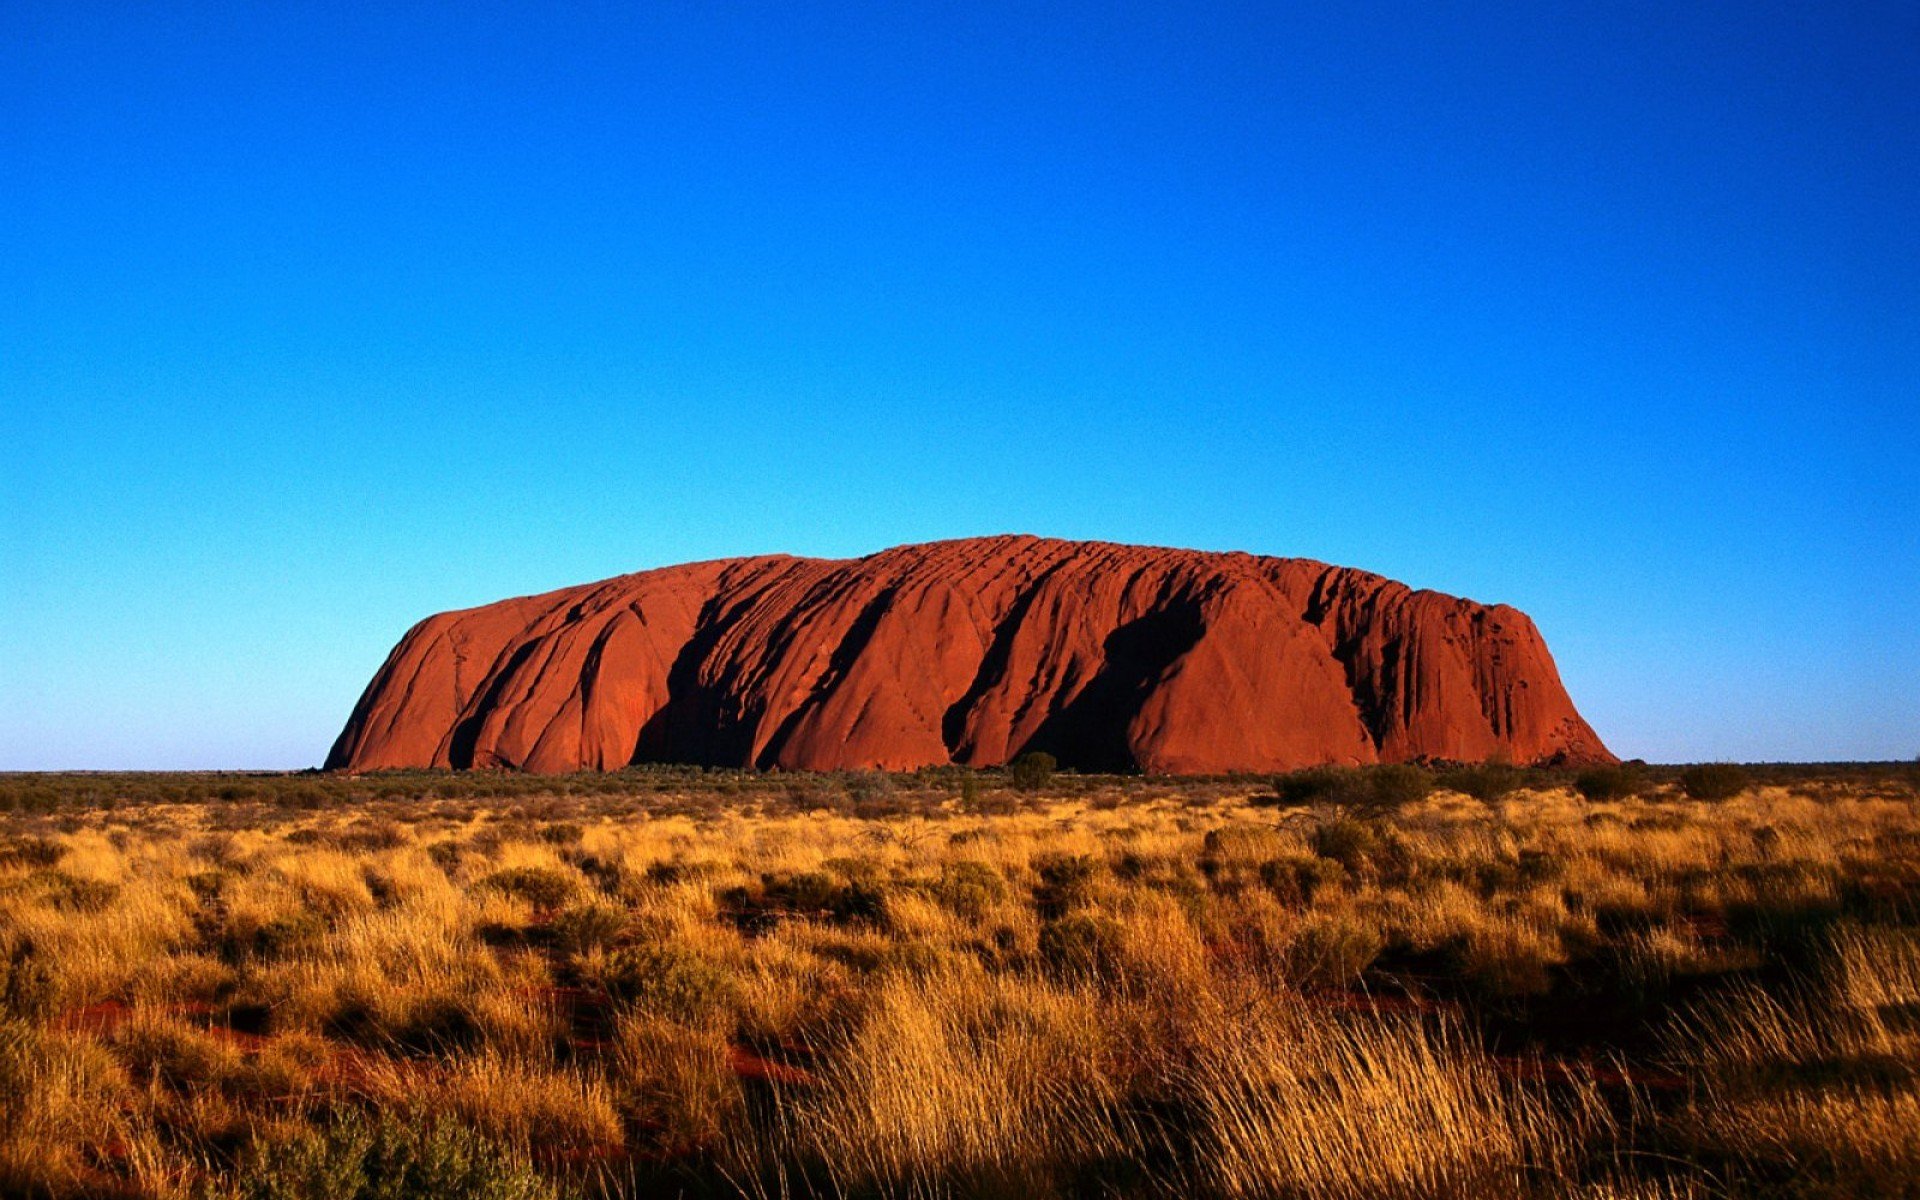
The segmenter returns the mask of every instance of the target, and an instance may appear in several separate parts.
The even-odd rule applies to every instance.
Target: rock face
[[[1523,612],[1411,589],[1376,575],[1302,560],[1005,536],[900,547],[850,561],[764,556],[681,565],[430,617],[407,632],[368,687],[328,757],[329,768],[498,767],[557,772],[655,762],[815,770],[1001,764],[1027,750],[1044,750],[1080,770],[1198,773],[1412,760],[1613,761],[1568,697],[1542,639]]]

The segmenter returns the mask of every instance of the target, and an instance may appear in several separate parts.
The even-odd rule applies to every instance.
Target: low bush
[[[1608,765],[1587,768],[1578,773],[1574,782],[1575,788],[1585,799],[1602,802],[1623,800],[1636,794],[1641,786],[1641,778],[1638,772],[1624,765]]]
[[[1053,918],[1090,901],[1100,865],[1089,856],[1058,854],[1041,855],[1033,864],[1041,883],[1035,890],[1036,905],[1042,917]]]
[[[0,840],[0,867],[17,866],[48,868],[55,866],[66,853],[65,847],[53,839],[29,835]]]
[[[626,865],[616,856],[606,856],[583,851],[575,847],[566,852],[564,859],[582,873],[593,887],[608,895],[619,895],[629,880]]]
[[[377,994],[362,992],[349,995],[325,1025],[330,1034],[358,1044],[410,1057],[450,1056],[479,1045],[484,1033],[468,997],[448,994]]]
[[[239,961],[250,957],[277,959],[317,944],[328,932],[327,922],[320,914],[310,909],[301,908],[273,916],[257,923],[237,922],[224,928],[219,943],[221,955],[230,961]]]
[[[970,770],[960,778],[958,806],[962,813],[978,816],[998,816],[1007,815],[1020,809],[1020,801],[1004,792],[991,790],[986,787],[977,773]]]
[[[591,902],[561,911],[553,920],[551,930],[556,945],[565,952],[576,954],[610,947],[616,943],[629,927],[630,919],[626,910],[606,903]]]
[[[62,911],[74,913],[92,913],[102,911],[116,899],[120,892],[120,885],[108,881],[72,876],[56,871],[48,873],[48,898],[54,907]]]
[[[166,1018],[141,1016],[117,1028],[110,1043],[116,1055],[132,1070],[136,1079],[179,1091],[199,1091],[217,1088],[239,1066],[241,1055],[235,1048],[200,1031],[191,1029]]]
[[[1020,791],[1033,792],[1045,787],[1050,783],[1058,765],[1054,756],[1043,751],[1032,751],[1021,755],[1010,762],[1007,770],[1010,783]]]
[[[762,932],[787,917],[824,917],[835,922],[879,924],[886,920],[886,896],[883,884],[862,879],[843,882],[823,871],[764,874],[758,886],[735,886],[720,895],[725,913],[741,928],[749,932]]]
[[[1567,958],[1557,936],[1517,921],[1490,922],[1473,930],[1456,952],[1454,965],[1465,982],[1484,999],[1499,1001],[1546,995],[1552,987],[1551,969]]]
[[[1261,881],[1283,903],[1300,906],[1311,905],[1316,897],[1329,888],[1338,886],[1348,880],[1347,870],[1339,861],[1320,857],[1285,857],[1266,861],[1259,869]]]
[[[856,812],[872,812],[876,809],[886,809],[898,801],[897,792],[891,776],[882,771],[858,771],[845,774],[842,784],[846,796]]]
[[[391,820],[379,820],[361,819],[352,823],[332,839],[334,845],[344,851],[363,852],[395,848],[407,844],[408,838],[403,826]]]
[[[1354,771],[1332,767],[1320,767],[1291,772],[1277,777],[1273,785],[1275,802],[1284,807],[1305,807],[1318,804],[1339,802],[1351,795]]]
[[[351,1113],[328,1126],[280,1138],[257,1136],[244,1159],[233,1191],[244,1200],[558,1200],[559,1192],[522,1159],[473,1132],[446,1121],[373,1119]]]
[[[1457,768],[1444,773],[1438,781],[1442,786],[1488,804],[1501,799],[1518,789],[1525,777],[1522,771],[1508,764],[1491,762]]]
[[[1118,922],[1104,915],[1089,913],[1072,913],[1046,923],[1040,931],[1039,948],[1041,957],[1049,969],[1062,976],[1108,978],[1115,974],[1119,963],[1122,932]]]
[[[1385,947],[1383,936],[1375,925],[1353,913],[1315,914],[1306,919],[1297,931],[1285,954],[1287,975],[1296,985],[1305,989],[1344,988],[1356,984]]]
[[[1434,784],[1433,776],[1423,768],[1409,764],[1383,764],[1366,770],[1362,776],[1364,784],[1363,802],[1382,809],[1395,809],[1417,803],[1430,795]]]
[[[739,997],[739,984],[734,974],[712,958],[679,945],[624,946],[610,957],[601,983],[612,998],[635,1009],[691,1025],[699,1025],[730,1018]]]
[[[584,835],[584,827],[576,822],[561,821],[542,827],[538,833],[540,840],[556,846],[571,846],[579,843]]]
[[[29,940],[21,940],[0,954],[0,1009],[4,1014],[19,1017],[44,1017],[54,1010],[58,997],[58,984],[52,961]]]
[[[1430,794],[1435,780],[1429,771],[1411,764],[1391,763],[1362,768],[1318,767],[1289,773],[1275,778],[1273,803],[1283,807],[1338,805],[1373,810],[1392,810],[1416,803]]]
[[[1316,828],[1311,836],[1311,847],[1319,857],[1333,861],[1350,871],[1361,869],[1382,848],[1382,840],[1378,831],[1368,822],[1351,816],[1341,815],[1325,822]]]
[[[943,864],[941,879],[933,886],[933,894],[940,903],[958,915],[972,919],[979,919],[1008,896],[1007,882],[998,871],[989,864],[968,859]]]
[[[558,908],[571,899],[576,890],[575,880],[566,873],[554,868],[540,867],[519,867],[500,870],[488,875],[479,881],[478,887],[500,891],[524,900],[538,908],[551,909]]]
[[[1730,763],[1712,763],[1689,767],[1680,773],[1679,784],[1687,796],[1693,799],[1708,801],[1723,801],[1739,795],[1751,786],[1751,778],[1742,767]]]

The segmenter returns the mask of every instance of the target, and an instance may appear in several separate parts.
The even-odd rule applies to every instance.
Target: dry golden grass
[[[1775,780],[1726,802],[1689,801],[1674,790],[1591,803],[1550,779],[1488,803],[1444,790],[1387,813],[1281,806],[1262,781],[1067,780],[1047,795],[1018,795],[941,778],[835,781],[676,781],[665,791],[597,782],[584,793],[433,797],[438,780],[332,807],[301,807],[331,784],[298,784],[299,806],[268,804],[217,779],[114,805],[110,780],[20,785],[21,794],[85,787],[85,803],[0,818],[0,1194],[60,1196],[658,1195],[1410,1197],[1914,1194],[1920,1153],[1920,819],[1908,780]]]

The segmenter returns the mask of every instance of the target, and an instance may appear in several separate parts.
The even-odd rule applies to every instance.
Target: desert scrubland
[[[832,776],[636,771],[599,775],[8,776],[0,787],[0,1194],[258,1197],[831,1196],[1611,1197],[1920,1195],[1920,777],[1900,766],[1734,771],[1421,769],[1189,780],[961,772]]]

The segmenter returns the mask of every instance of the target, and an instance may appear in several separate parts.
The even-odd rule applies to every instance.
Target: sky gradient
[[[774,551],[847,557],[905,542],[1010,531],[1319,558],[1531,613],[1580,708],[1617,754],[1658,760],[1914,758],[1920,749],[1920,10],[1909,4],[922,6],[322,5],[12,3],[0,16],[0,694],[0,769],[314,766],[395,639],[426,613],[687,560]]]

